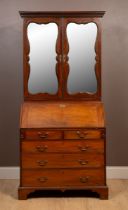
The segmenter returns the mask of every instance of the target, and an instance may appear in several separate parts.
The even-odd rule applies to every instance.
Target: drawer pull
[[[78,131],[76,132],[79,137],[79,138],[84,139],[86,138],[87,133]]]
[[[88,160],[84,161],[85,160],[78,160],[78,162],[82,165],[87,165],[88,164]]]
[[[48,147],[46,145],[44,146],[37,146],[36,149],[40,152],[44,152]]]
[[[89,179],[89,177],[87,176],[85,177],[80,177],[80,182],[85,183],[87,183]]]
[[[84,147],[80,146],[77,147],[82,151],[87,151],[89,147],[89,146]]]
[[[49,162],[46,160],[40,160],[42,161],[37,161],[38,165],[40,166],[44,166]]]
[[[39,132],[38,133],[39,137],[42,139],[44,139],[48,137],[48,133],[41,134],[43,133]]]
[[[39,180],[37,181],[44,182],[45,182],[49,179],[46,177],[41,177],[37,179]]]

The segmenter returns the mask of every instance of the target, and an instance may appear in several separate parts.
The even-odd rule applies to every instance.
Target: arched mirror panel
[[[96,61],[95,58],[96,54],[95,50],[95,46],[97,34],[97,27],[95,23],[92,22],[85,24],[69,23],[67,26],[67,36],[69,47],[69,51],[68,55],[69,59],[69,73],[67,81],[67,87],[68,93],[72,94],[77,93],[89,93],[94,94],[97,90],[97,80],[95,72],[95,65]]]
[[[27,28],[27,34],[30,47],[29,55],[29,59],[30,71],[28,83],[28,91],[30,94],[47,93],[52,94],[56,94],[58,90],[58,82],[56,72],[56,43],[58,35],[58,28],[56,23],[40,24],[34,23],[30,23]]]

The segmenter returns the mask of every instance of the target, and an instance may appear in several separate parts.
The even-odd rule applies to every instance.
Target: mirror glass
[[[56,24],[55,23],[41,24],[31,23],[28,25],[27,32],[28,38],[30,46],[29,61],[30,68],[30,72],[28,84],[28,89],[29,93],[33,94],[40,93],[47,93],[54,94],[57,92],[58,88],[58,82],[56,74],[56,44],[58,32],[58,28]]]
[[[95,73],[95,62],[96,64],[95,57],[96,55],[95,50],[95,46],[97,34],[97,27],[95,23],[91,22],[87,24],[83,24],[69,23],[67,27],[67,36],[69,44],[69,67],[70,65],[69,71],[68,82],[67,80],[68,91],[70,94],[87,92],[91,94],[96,92],[97,90],[97,81]]]

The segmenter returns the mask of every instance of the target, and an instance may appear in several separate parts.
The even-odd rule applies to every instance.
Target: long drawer
[[[87,155],[81,154],[48,154],[50,155],[44,154],[34,154],[36,155],[30,154],[23,154],[22,157],[22,167],[25,168],[93,168],[91,167],[95,168],[102,167],[104,164],[104,156],[101,154],[85,154]]]
[[[102,140],[82,140],[84,141],[78,140],[71,141],[65,140],[57,141],[51,142],[53,141],[42,141],[44,142],[37,140],[39,141],[26,141],[22,142],[22,152],[25,153],[37,154],[42,153],[82,153],[80,152],[84,153],[82,154],[90,152],[93,153],[103,153],[104,151],[104,141]]]
[[[85,186],[90,186],[103,185],[104,183],[104,170],[102,169],[88,169],[90,170],[83,169],[79,170],[75,169],[48,169],[42,170],[38,169],[36,170],[32,170],[24,169],[26,170],[22,170],[22,178],[21,180],[22,186],[28,187],[26,186],[39,187],[56,187],[54,188],[61,187],[74,187],[74,188],[78,186],[84,187]]]

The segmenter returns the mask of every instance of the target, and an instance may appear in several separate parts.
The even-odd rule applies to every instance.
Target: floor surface
[[[52,195],[43,197],[30,198],[26,200],[18,200],[17,197],[17,190],[19,182],[18,180],[0,180],[0,210],[128,210],[128,180],[108,180],[109,194],[109,200],[101,200],[97,198],[86,197],[82,197],[79,193],[76,198],[74,195],[67,195],[57,197],[54,193],[53,197]]]

